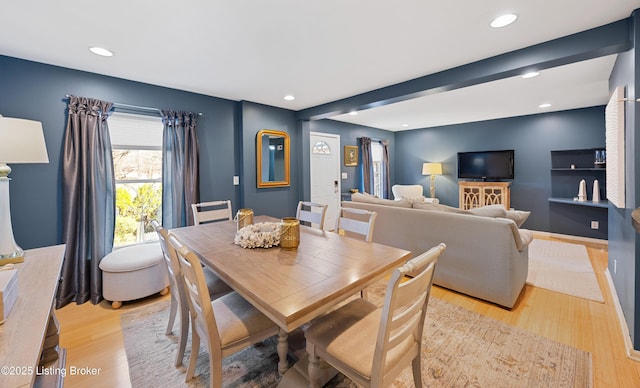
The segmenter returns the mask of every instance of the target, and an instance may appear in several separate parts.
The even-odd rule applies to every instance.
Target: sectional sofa
[[[361,194],[354,194],[351,201],[342,201],[342,207],[364,209],[378,212],[373,237],[374,241],[412,251],[414,257],[443,241],[448,248],[439,258],[434,277],[434,284],[509,308],[514,306],[525,284],[528,272],[528,246],[533,238],[531,231],[519,227],[527,218],[528,212],[511,211],[495,205],[466,211],[439,204],[425,203],[419,199],[407,200],[385,200]]]

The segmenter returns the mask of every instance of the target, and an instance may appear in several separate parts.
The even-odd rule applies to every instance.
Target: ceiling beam
[[[298,120],[318,120],[353,111],[360,111],[429,95],[493,81],[523,74],[527,71],[537,71],[626,51],[632,48],[630,20],[627,18],[613,23],[489,58],[360,94],[295,112]]]

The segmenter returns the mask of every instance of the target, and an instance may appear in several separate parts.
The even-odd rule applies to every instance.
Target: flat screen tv
[[[490,180],[490,181],[514,179],[514,150],[503,150],[499,151],[459,152],[457,157],[458,161],[458,178],[463,179]]]

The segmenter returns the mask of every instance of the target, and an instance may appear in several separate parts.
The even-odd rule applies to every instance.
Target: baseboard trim
[[[605,276],[607,280],[612,299],[616,312],[620,326],[621,332],[623,339],[627,355],[627,357],[635,361],[640,362],[640,351],[634,349],[633,346],[628,328],[620,303],[611,275],[607,268],[605,271]]]
[[[549,232],[531,230],[534,237],[538,236],[541,237],[552,238],[556,238],[573,241],[580,243],[598,244],[608,246],[608,240],[592,238],[580,236],[568,235],[561,234]]]

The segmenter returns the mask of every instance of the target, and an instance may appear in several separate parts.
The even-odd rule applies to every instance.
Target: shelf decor
[[[579,189],[578,193],[577,200],[583,202],[587,200],[586,187],[586,181],[583,179],[582,179],[579,184]]]
[[[594,156],[596,151],[602,151],[604,147],[593,147],[595,148],[559,150],[551,150],[551,195],[548,202],[570,205],[602,208],[606,209],[608,205],[607,194],[604,189],[607,180],[606,169],[594,166],[595,162]],[[580,197],[580,187],[583,180],[587,184],[582,194],[582,201]],[[593,195],[588,195],[591,190]]]

